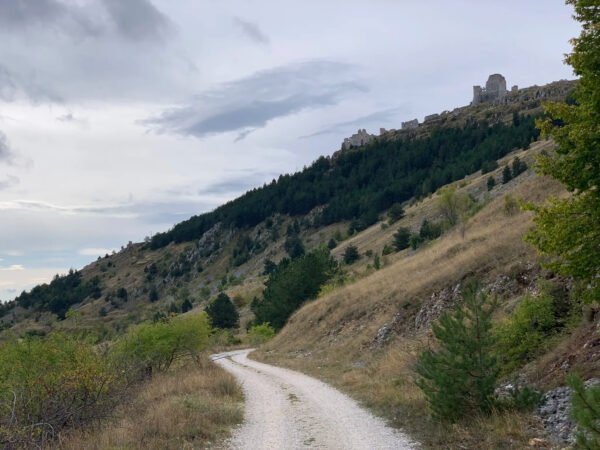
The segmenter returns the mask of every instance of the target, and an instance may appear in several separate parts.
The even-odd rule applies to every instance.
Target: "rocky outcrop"
[[[572,390],[567,386],[562,386],[549,391],[545,394],[537,410],[537,413],[543,421],[546,431],[556,438],[566,443],[574,443],[577,428],[571,417],[571,400]],[[600,379],[596,378],[589,380],[585,383],[586,387],[595,386],[600,384]]]
[[[459,302],[462,297],[461,288],[461,284],[459,283],[452,287],[445,288],[438,292],[433,294],[422,306],[415,319],[415,330],[418,331],[429,327],[431,323],[438,319],[442,312],[453,307]]]

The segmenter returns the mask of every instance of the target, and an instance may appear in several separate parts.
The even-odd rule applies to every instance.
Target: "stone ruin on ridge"
[[[478,85],[473,87],[473,99],[470,105],[477,105],[481,103],[503,103],[508,93],[507,88],[506,79],[500,74],[493,74],[489,76],[484,89]],[[513,86],[510,92],[515,92],[518,90],[518,86]]]

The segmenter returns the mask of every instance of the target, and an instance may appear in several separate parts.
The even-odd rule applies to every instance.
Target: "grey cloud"
[[[57,120],[63,122],[72,122],[76,120],[73,114],[72,113],[68,113],[61,116],[57,117]]]
[[[54,20],[64,14],[67,11],[64,5],[54,0],[5,0],[0,2],[0,23],[3,27],[10,28],[16,28]]]
[[[145,40],[159,40],[166,36],[171,27],[170,20],[148,0],[93,0],[83,4],[53,0],[1,0],[0,5],[0,25],[9,30],[14,30],[32,28],[50,28],[79,38],[84,37],[99,37],[113,29],[122,37],[136,41]]]
[[[96,19],[96,14],[92,7],[86,7],[54,0],[20,0],[8,1],[0,1],[0,25],[9,30],[41,28],[50,28],[60,32],[80,37],[99,35],[102,31],[102,26]]]
[[[0,100],[10,101],[14,100],[18,89],[13,77],[9,71],[4,67],[0,64]]]
[[[173,39],[175,27],[171,20],[148,0],[0,0],[0,100],[9,101],[27,100],[36,103],[65,103],[75,100],[133,100],[170,101],[174,98],[184,98],[194,92],[190,86],[197,75],[193,70],[188,56],[175,46],[179,42]]]
[[[165,223],[172,224],[189,217],[194,214],[208,210],[216,206],[215,202],[197,198],[195,199],[176,199],[164,201],[130,202],[113,205],[82,206],[76,205],[57,205],[42,201],[28,200],[0,201],[0,211],[29,212],[46,214],[51,213],[62,216],[89,216],[120,219],[134,219],[146,223]]]
[[[145,40],[160,40],[166,37],[172,29],[172,25],[169,19],[148,0],[102,0],[114,23],[117,30],[122,36],[136,41]]]
[[[378,125],[384,123],[389,123],[390,119],[405,111],[405,109],[401,107],[391,108],[382,110],[347,121],[334,124],[328,127],[311,134],[299,137],[301,139],[305,139],[344,131],[352,127],[364,127],[365,125],[374,123]]]
[[[0,179],[0,191],[3,190],[10,188],[20,183],[20,179],[14,176],[8,176],[4,179]]]
[[[1,132],[0,133],[0,162],[8,162],[12,161],[13,157],[13,153],[12,152],[7,138],[6,135]]]
[[[283,117],[310,108],[315,108],[337,104],[348,94],[366,91],[365,87],[355,79],[354,66],[330,61],[312,61],[283,66],[256,73],[248,77],[221,85],[194,98],[189,105],[165,111],[161,116],[140,121],[154,131],[199,137],[233,131],[239,131],[238,140],[242,139],[250,132],[266,126],[269,121],[279,117]]]
[[[244,20],[238,17],[234,17],[234,24],[250,39],[256,43],[261,44],[268,44],[270,41],[268,37],[262,31],[257,24],[250,22]]]
[[[240,193],[259,186],[263,184],[267,180],[273,179],[277,174],[259,171],[247,174],[240,174],[239,177],[233,178],[223,181],[211,184],[198,190],[198,194],[202,195],[209,194],[213,195],[232,194]]]
[[[56,118],[57,121],[65,123],[68,123],[79,126],[83,128],[87,128],[88,126],[88,121],[87,119],[75,116],[74,114],[69,112]]]

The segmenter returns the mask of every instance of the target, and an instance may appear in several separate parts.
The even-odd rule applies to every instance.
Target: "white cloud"
[[[0,267],[0,271],[21,271],[25,270],[25,267],[23,265],[19,264],[14,264],[7,267]]]
[[[79,250],[79,254],[85,256],[95,256],[93,257],[101,256],[105,256],[106,254],[110,254],[116,249],[108,248],[95,248],[91,247],[93,248],[84,248]]]

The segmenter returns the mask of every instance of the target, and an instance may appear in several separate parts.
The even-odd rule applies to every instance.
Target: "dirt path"
[[[235,430],[228,444],[230,449],[272,449],[276,450],[299,449],[381,450],[386,449],[405,449],[418,448],[405,435],[385,425],[383,421],[362,408],[350,398],[322,382],[298,372],[261,363],[248,359],[249,349],[215,355],[211,357],[226,370],[233,374],[243,386],[246,399],[244,424]]]

